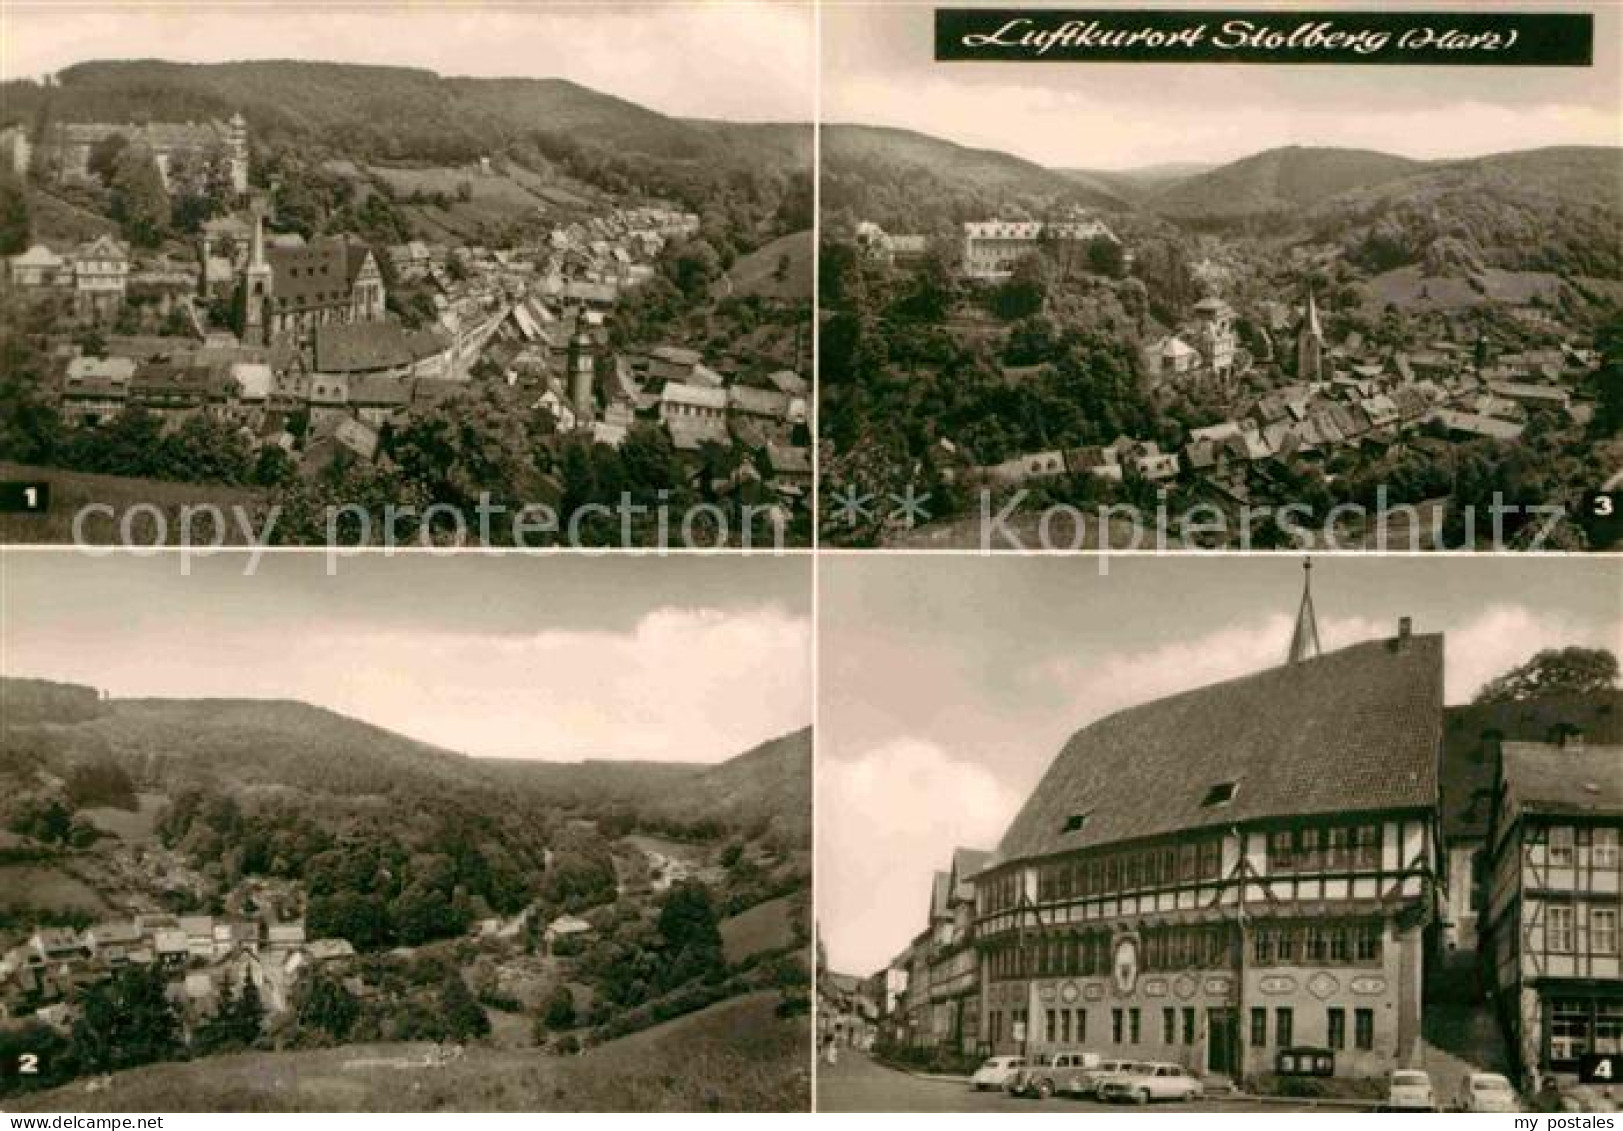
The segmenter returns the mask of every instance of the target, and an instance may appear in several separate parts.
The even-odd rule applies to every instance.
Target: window
[[[1181,882],[1193,881],[1197,876],[1197,847],[1192,843],[1186,843],[1179,848],[1179,870],[1178,877]]]
[[[1270,928],[1259,928],[1254,935],[1254,962],[1260,965],[1267,965],[1272,963],[1275,950],[1275,931]]]
[[[1196,1033],[1196,1015],[1194,1007],[1184,1007],[1182,1012],[1183,1044],[1187,1046],[1194,1046]]]
[[[1060,1011],[1061,1033],[1061,1042],[1065,1044],[1071,1044],[1072,1014],[1071,1010],[1067,1009]]]
[[[1598,827],[1592,830],[1592,844],[1591,863],[1595,869],[1615,869],[1618,863],[1619,853],[1619,830],[1615,828],[1602,828]]]
[[[1345,1011],[1340,1008],[1330,1008],[1327,1015],[1328,1025],[1328,1046],[1333,1050],[1340,1050],[1346,1048],[1345,1017]]]
[[[1267,1009],[1262,1007],[1252,1007],[1251,1012],[1251,1025],[1250,1044],[1254,1047],[1265,1047],[1267,1043]]]
[[[1055,1010],[1050,1009],[1046,1011],[1045,1020],[1045,1042],[1052,1043],[1056,1040],[1057,1032],[1057,1019]]]
[[[1199,878],[1203,880],[1217,879],[1221,870],[1221,841],[1213,840],[1202,843],[1199,848],[1200,865],[1199,870]]]
[[[1574,829],[1569,826],[1556,826],[1549,829],[1548,838],[1548,861],[1553,867],[1570,867],[1574,861]]]
[[[1590,943],[1591,953],[1595,955],[1611,955],[1617,952],[1618,909],[1614,908],[1596,908],[1590,910]]]
[[[1294,869],[1294,859],[1292,839],[1290,831],[1277,831],[1270,834],[1268,840],[1268,865],[1270,872],[1284,872]]]
[[[1076,1039],[1078,1043],[1084,1043],[1087,1039],[1087,1021],[1088,1017],[1086,1009],[1078,1009],[1076,1012]]]
[[[1576,1061],[1585,1052],[1589,1050],[1589,1003],[1581,1000],[1555,1000],[1550,1003],[1550,1058],[1553,1066],[1566,1065]]]
[[[1134,1007],[1129,1010],[1129,1023],[1130,1043],[1137,1045],[1141,1040],[1141,1011],[1138,1007]]]
[[[1298,952],[1298,944],[1297,933],[1295,929],[1287,926],[1279,929],[1276,940],[1276,948],[1277,960],[1282,964],[1290,964],[1296,960]]]
[[[1343,827],[1329,829],[1328,839],[1327,866],[1332,870],[1344,870],[1351,864],[1351,831]]]
[[[1238,782],[1223,782],[1212,786],[1208,791],[1202,802],[1202,807],[1212,807],[1226,805],[1232,801],[1237,791]]]
[[[1124,1022],[1124,1014],[1122,1008],[1112,1008],[1112,1043],[1119,1045],[1123,1042]]]
[[[1300,845],[1296,860],[1296,867],[1300,870],[1316,871],[1323,869],[1323,860],[1320,848],[1320,830],[1312,828],[1301,830],[1300,837]]]
[[[1087,818],[1087,814],[1072,814],[1067,817],[1062,831],[1068,833],[1082,830]]]
[[[1281,1047],[1288,1047],[1294,1043],[1293,1036],[1293,1010],[1288,1007],[1280,1007],[1275,1010],[1275,1043]]]
[[[1374,1050],[1374,1010],[1365,1008],[1355,1009],[1355,1044],[1358,1049],[1366,1051]]]
[[[1568,953],[1574,951],[1575,937],[1575,916],[1574,909],[1570,907],[1550,906],[1548,910],[1548,923],[1546,933],[1546,949],[1551,952]]]
[[[1381,826],[1377,825],[1360,826],[1355,830],[1354,845],[1354,866],[1360,869],[1374,869],[1379,867],[1380,857]]]
[[[1356,959],[1361,962],[1379,962],[1381,955],[1381,928],[1379,924],[1366,924],[1356,929],[1355,950]]]
[[[1328,952],[1326,934],[1323,929],[1315,926],[1308,926],[1305,932],[1305,960],[1309,962],[1325,962]]]
[[[1162,1044],[1171,1045],[1175,1043],[1177,1032],[1177,1020],[1176,1009],[1172,1007],[1163,1007]]]
[[[1348,928],[1339,926],[1328,929],[1330,961],[1337,963],[1346,963],[1349,959],[1349,947]]]

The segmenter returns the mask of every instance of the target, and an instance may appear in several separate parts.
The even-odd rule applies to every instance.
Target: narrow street
[[[1113,1111],[1131,1112],[1145,1109],[1064,1098],[1042,1101],[1012,1097],[999,1091],[976,1092],[963,1082],[922,1078],[878,1064],[869,1057],[850,1049],[842,1049],[836,1066],[819,1062],[817,1080],[817,1110],[831,1112],[994,1112],[1007,1111],[1058,1112],[1107,1108]],[[1313,1110],[1311,1105],[1258,1104],[1237,1099],[1201,1101],[1192,1105],[1173,1104],[1147,1109],[1210,1112],[1261,1111],[1280,1112]]]

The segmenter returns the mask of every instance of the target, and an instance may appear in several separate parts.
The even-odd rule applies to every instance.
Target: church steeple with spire
[[[1321,650],[1311,592],[1311,559],[1305,559],[1303,564],[1304,574],[1304,586],[1296,624],[1292,638],[1287,662],[1291,665],[1321,656]]]
[[[1297,376],[1299,380],[1317,381],[1323,378],[1324,335],[1313,291],[1309,286],[1303,320],[1297,336]]]

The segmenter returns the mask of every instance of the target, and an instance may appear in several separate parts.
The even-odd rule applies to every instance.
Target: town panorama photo
[[[318,15],[253,8],[8,6],[0,116],[0,325],[4,388],[0,477],[48,490],[48,504],[0,523],[4,541],[686,546],[808,544],[811,530],[812,11],[805,5],[738,8],[672,5],[340,9]]]
[[[1623,191],[1618,126],[1619,26],[1616,6],[1592,4],[1594,57],[1588,66],[1372,66],[938,59],[933,6],[829,7],[823,16],[820,152],[820,531],[829,544],[920,549],[1122,548],[1599,550],[1616,543],[1587,494],[1617,488],[1623,467],[1623,372],[1619,368]]]

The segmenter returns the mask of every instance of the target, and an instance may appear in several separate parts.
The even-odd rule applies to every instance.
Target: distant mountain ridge
[[[285,787],[310,794],[346,797],[456,793],[471,796],[515,795],[569,804],[623,803],[740,821],[788,818],[803,804],[810,827],[810,731],[788,735],[721,763],[573,762],[469,757],[302,701],[274,699],[101,699],[95,688],[0,676],[0,771],[62,765],[89,758],[113,758],[138,781],[172,790],[187,788]],[[10,707],[29,699],[43,705],[15,715]]]
[[[242,112],[260,136],[320,143],[368,159],[469,160],[536,131],[578,138],[584,143],[661,161],[686,164],[758,165],[781,170],[811,148],[811,123],[769,125],[679,119],[560,78],[447,78],[427,69],[310,61],[264,60],[195,65],[159,60],[96,60],[64,68],[49,89],[17,80],[0,85],[5,120],[31,122],[44,108],[55,121],[205,120]]]

